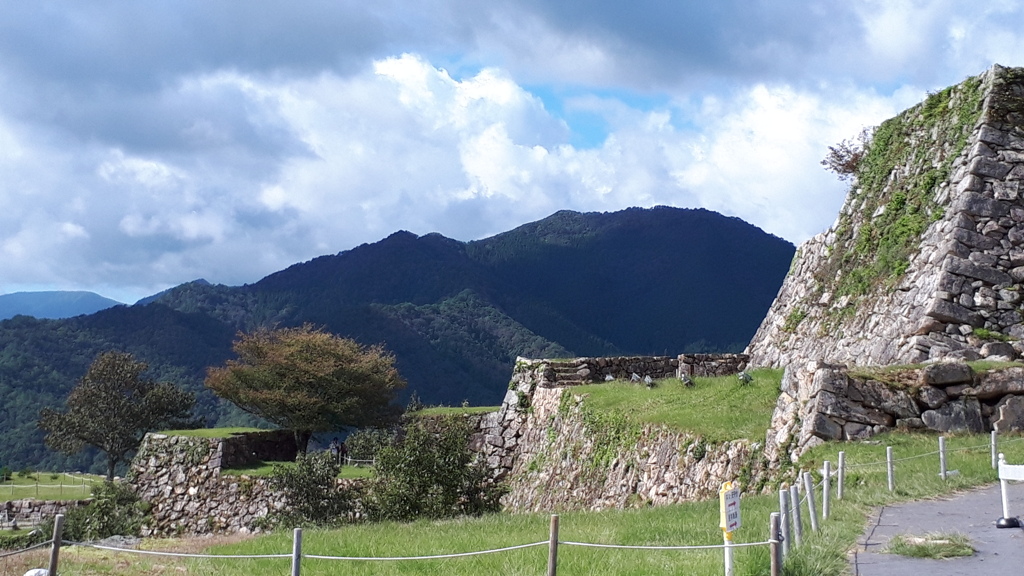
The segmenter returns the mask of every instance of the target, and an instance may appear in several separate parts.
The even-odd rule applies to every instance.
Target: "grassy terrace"
[[[157,433],[169,436],[178,436],[202,438],[225,438],[236,435],[252,432],[262,432],[268,430],[253,428],[236,427],[232,428],[213,428],[180,430],[164,430]]]
[[[481,406],[459,407],[452,407],[443,406],[439,407],[430,407],[419,410],[413,413],[416,416],[430,417],[454,415],[466,415],[483,414],[491,412],[495,412],[499,410],[501,406]]]
[[[826,444],[810,452],[800,463],[806,469],[818,469],[825,458],[835,463],[838,450],[845,450],[849,468],[845,501],[833,501],[832,515],[818,534],[812,534],[806,517],[804,544],[787,558],[786,575],[841,575],[846,569],[846,554],[864,529],[867,513],[875,507],[913,499],[938,497],[996,480],[995,472],[990,467],[986,436],[953,436],[948,438],[949,467],[960,472],[943,482],[938,476],[937,456],[926,456],[897,462],[895,494],[887,491],[884,461],[885,445],[893,445],[896,458],[901,459],[936,451],[935,435],[893,433],[866,442]],[[428,555],[489,549],[547,540],[547,514],[497,515],[448,521],[354,525],[335,530],[306,530],[303,549],[306,554],[352,556]],[[562,513],[560,540],[570,541],[645,545],[720,544],[717,502],[703,502],[672,506],[619,511]],[[510,575],[543,574],[547,551],[544,546],[489,555],[441,560],[384,562],[304,560],[301,573],[311,576],[335,574],[371,575]],[[598,574],[629,575],[669,574],[720,575],[722,571],[721,551],[652,551],[592,549],[561,545],[559,552],[559,576]],[[150,558],[71,548],[62,552],[61,564],[68,573],[141,575],[149,573],[215,575],[272,574],[287,572],[289,560],[267,560]],[[291,533],[282,531],[239,542],[211,546],[201,540],[147,540],[142,547],[152,549],[203,551],[219,554],[288,553],[291,549]],[[735,534],[738,542],[754,542],[766,539],[768,514],[777,507],[777,493],[744,496],[742,502],[743,527]],[[737,575],[767,574],[767,556],[763,547],[736,550]],[[29,567],[45,565],[46,550],[13,559],[4,569],[11,574],[22,574]],[[1000,448],[1011,462],[1024,462],[1024,438],[1003,436]],[[1000,514],[997,502],[992,511],[993,519]]]
[[[762,441],[778,396],[782,370],[756,370],[751,373],[753,381],[743,386],[736,376],[708,378],[694,378],[695,386],[687,387],[674,378],[656,381],[655,388],[648,389],[642,385],[619,381],[576,387],[570,389],[577,394],[588,394],[584,402],[587,409],[602,413],[619,415],[634,422],[663,425],[676,430],[700,434],[712,442],[745,438]]]
[[[91,497],[91,485],[103,481],[103,477],[98,475],[37,472],[27,476],[16,474],[8,481],[0,482],[0,503],[15,500],[28,499],[55,500],[81,499]]]

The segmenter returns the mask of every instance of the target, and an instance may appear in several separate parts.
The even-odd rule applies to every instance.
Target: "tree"
[[[294,432],[298,451],[303,454],[313,433],[385,424],[396,419],[402,410],[392,404],[396,392],[406,385],[394,365],[396,359],[381,346],[364,347],[353,340],[334,335],[307,324],[297,328],[259,329],[250,333],[240,333],[233,346],[238,359],[228,361],[225,366],[208,369],[205,385],[220,397],[229,400],[243,410]]]
[[[157,383],[141,376],[149,368],[144,362],[136,361],[131,354],[122,352],[106,352],[98,356],[66,400],[66,410],[62,412],[47,408],[41,410],[38,426],[47,433],[44,440],[49,447],[68,454],[79,452],[87,445],[95,446],[107,454],[107,479],[112,481],[116,465],[124,461],[139,445],[145,433],[162,428],[191,426],[190,414],[194,405],[194,396],[170,383]]]

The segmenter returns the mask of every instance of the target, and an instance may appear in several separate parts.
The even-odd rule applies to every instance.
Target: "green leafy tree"
[[[331,334],[307,324],[299,328],[259,329],[250,333],[240,333],[233,347],[239,359],[228,361],[225,366],[208,369],[205,385],[219,396],[230,401],[243,410],[294,432],[298,451],[304,453],[312,433],[381,425],[395,420],[402,410],[393,403],[395,393],[406,385],[394,365],[396,359],[381,346],[364,347],[353,340]]]
[[[196,424],[189,419],[194,403],[194,396],[170,383],[157,383],[142,376],[149,367],[128,353],[118,352],[107,352],[99,355],[67,398],[65,411],[61,412],[48,408],[41,410],[38,426],[46,432],[45,443],[53,449],[71,454],[81,451],[87,444],[96,447],[107,454],[107,479],[112,481],[117,463],[126,461],[130,453],[137,449],[145,433],[162,428],[189,427]]]
[[[469,449],[470,429],[467,418],[453,416],[440,419],[429,426],[422,420],[414,420],[406,429],[405,436],[398,441],[377,451],[374,475],[365,504],[371,517],[381,520],[411,520],[418,517],[441,518],[462,515],[476,515],[500,509],[499,499],[504,487],[491,481],[485,465]]]

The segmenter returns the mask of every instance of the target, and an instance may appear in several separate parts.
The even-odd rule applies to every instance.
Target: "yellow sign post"
[[[725,576],[733,576],[733,534],[741,525],[740,502],[740,491],[738,486],[732,482],[724,482],[720,490],[720,526],[723,531],[725,572]]]

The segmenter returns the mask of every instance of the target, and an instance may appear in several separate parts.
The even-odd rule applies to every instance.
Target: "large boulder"
[[[920,380],[922,385],[929,385],[939,387],[944,387],[956,384],[969,383],[973,381],[974,373],[970,366],[965,363],[957,362],[945,362],[930,365],[926,367],[921,371]]]
[[[1009,396],[1001,402],[998,408],[998,417],[993,424],[993,428],[999,433],[1004,433],[1014,431],[1024,431],[1024,396]]]
[[[928,410],[922,413],[921,417],[924,423],[930,428],[942,432],[962,432],[981,433],[985,432],[985,427],[981,412],[980,404],[976,398],[966,397],[955,401],[951,401],[935,410]]]

